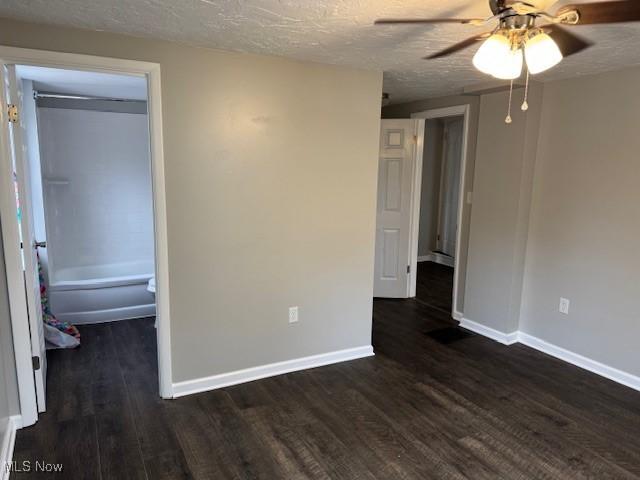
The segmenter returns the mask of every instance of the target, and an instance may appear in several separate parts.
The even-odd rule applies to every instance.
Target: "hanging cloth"
[[[44,326],[44,333],[47,344],[47,349],[64,348],[74,348],[80,345],[80,333],[76,327],[67,321],[62,321],[57,319],[50,309],[46,287],[43,272],[42,264],[38,254],[38,268],[40,287],[40,296]]]

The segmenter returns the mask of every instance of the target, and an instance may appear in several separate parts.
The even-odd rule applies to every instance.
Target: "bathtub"
[[[154,275],[154,267],[152,262],[131,262],[126,263],[97,266],[92,266],[58,269],[50,277],[48,288],[50,307],[52,312],[58,319],[68,321],[74,324],[84,324],[97,323],[152,316],[156,313],[154,295],[147,291],[147,283]]]

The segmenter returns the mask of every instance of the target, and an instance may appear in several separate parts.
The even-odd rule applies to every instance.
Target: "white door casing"
[[[49,51],[0,46],[0,87],[6,85],[5,65],[28,65],[138,76],[146,78],[148,89],[148,106],[151,164],[153,187],[156,270],[157,340],[159,393],[162,398],[173,398],[170,325],[170,307],[167,222],[165,188],[162,108],[161,68],[158,63]],[[2,231],[16,365],[20,405],[21,427],[34,424],[38,417],[35,385],[32,365],[30,336],[24,275],[21,262],[20,235],[16,212],[9,129],[0,127],[0,213],[2,220]],[[6,97],[0,96],[0,123],[5,127],[7,120]]]
[[[17,122],[8,122],[11,151],[13,157],[17,183],[20,206],[20,228],[22,235],[26,293],[31,343],[32,356],[39,365],[34,371],[38,412],[44,412],[46,408],[46,370],[47,366],[42,311],[36,241],[31,202],[29,163],[26,156],[25,129],[22,119],[22,89],[16,75],[15,65],[6,65],[7,99],[8,103],[17,106],[18,110]]]
[[[414,214],[413,187],[417,165],[416,156],[422,153],[422,139],[425,121],[408,119],[381,120],[379,160],[375,256],[374,273],[374,296],[386,298],[409,298],[411,278],[415,278],[415,272],[410,272],[411,267],[412,240],[410,235],[412,218]]]

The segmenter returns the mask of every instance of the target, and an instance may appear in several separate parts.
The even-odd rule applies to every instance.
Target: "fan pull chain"
[[[529,78],[529,71],[527,67],[527,73],[526,78],[525,89],[524,100],[521,106],[521,110],[523,111],[527,111],[529,107],[528,102],[528,98]]]
[[[511,80],[510,86],[509,97],[509,101],[507,117],[505,119],[505,123],[507,124],[511,124],[512,122],[511,112],[512,104],[513,84],[513,80]]]

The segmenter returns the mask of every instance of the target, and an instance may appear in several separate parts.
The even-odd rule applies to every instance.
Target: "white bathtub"
[[[155,300],[153,295],[147,291],[147,283],[154,274],[153,262],[132,262],[131,263],[59,269],[51,276],[48,288],[51,311],[57,318],[77,324],[99,323],[112,321],[151,316],[155,315]]]

